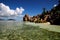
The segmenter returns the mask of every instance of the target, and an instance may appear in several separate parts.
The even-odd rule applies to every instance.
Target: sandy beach
[[[51,25],[48,23],[35,23],[29,22],[25,22],[26,25],[37,26],[41,27],[39,28],[50,30],[48,31],[60,32],[60,26],[56,25]]]

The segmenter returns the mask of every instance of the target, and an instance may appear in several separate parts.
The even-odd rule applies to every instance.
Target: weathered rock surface
[[[38,14],[37,16],[29,17],[30,16],[26,14],[23,18],[23,21],[28,21],[38,23],[44,23],[49,22],[54,25],[60,25],[60,0],[59,3],[56,7],[54,7],[50,10],[49,11],[45,11],[45,8],[43,8],[43,10],[42,14]]]

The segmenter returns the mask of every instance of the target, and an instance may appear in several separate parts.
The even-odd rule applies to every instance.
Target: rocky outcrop
[[[59,0],[59,4],[55,7],[53,9],[52,8],[50,12],[52,12],[50,14],[51,18],[50,23],[54,25],[60,25],[60,2]]]
[[[28,14],[27,14],[23,17],[23,21],[30,21],[30,18]]]
[[[60,25],[60,13],[56,13],[52,15],[51,14],[51,18],[50,22],[51,24]]]
[[[37,16],[30,17],[26,14],[23,18],[23,21],[28,21],[38,23],[43,23],[47,22],[47,21],[49,17],[49,15],[44,15],[44,17],[41,17],[41,15],[37,15]]]
[[[38,14],[37,16],[30,17],[26,14],[23,18],[23,21],[28,21],[38,23],[44,23],[49,22],[54,25],[60,25],[60,0],[59,3],[55,8],[54,6],[51,10],[47,11],[46,11],[44,7],[43,10],[42,14]]]

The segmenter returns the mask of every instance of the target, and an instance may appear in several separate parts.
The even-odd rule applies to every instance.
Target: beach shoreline
[[[35,23],[29,22],[25,22],[26,25],[36,26],[42,28],[43,29],[47,29],[49,31],[60,32],[60,26],[58,25],[51,25],[48,23]]]

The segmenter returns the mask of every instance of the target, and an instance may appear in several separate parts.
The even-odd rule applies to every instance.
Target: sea
[[[45,23],[36,23],[30,22],[16,21],[0,21],[0,40],[60,40],[60,26],[58,25],[52,25]]]

